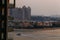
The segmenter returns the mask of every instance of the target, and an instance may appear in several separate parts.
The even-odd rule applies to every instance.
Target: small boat
[[[20,36],[22,34],[19,33],[16,35]]]

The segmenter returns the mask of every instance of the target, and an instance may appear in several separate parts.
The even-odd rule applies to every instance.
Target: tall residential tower
[[[24,6],[21,8],[11,8],[10,11],[10,16],[14,17],[14,20],[18,20],[25,21],[29,21],[31,18],[31,8],[29,7]]]
[[[25,20],[26,21],[31,19],[31,8],[29,7],[24,6],[22,7],[23,15],[23,20]]]

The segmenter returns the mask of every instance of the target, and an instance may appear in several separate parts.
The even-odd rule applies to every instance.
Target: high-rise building
[[[11,9],[10,10],[10,16],[15,18],[13,19],[16,20],[23,20],[23,19],[22,15],[23,17],[22,10],[21,8],[13,8]]]
[[[28,20],[32,19],[31,18],[31,8],[29,6],[27,12],[28,16]]]
[[[30,20],[31,16],[31,8],[29,7],[24,6],[22,7],[23,15],[23,19],[26,20]]]
[[[31,8],[29,7],[24,6],[21,8],[11,8],[10,10],[10,14],[13,18],[14,16],[14,20],[18,20],[25,21],[29,21],[31,17]]]

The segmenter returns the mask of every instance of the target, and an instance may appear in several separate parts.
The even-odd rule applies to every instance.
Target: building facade
[[[11,9],[10,10],[10,16],[14,18],[14,20],[23,20],[22,17],[23,16],[21,8],[13,8]]]
[[[23,15],[23,20],[30,20],[31,18],[31,8],[29,7],[24,6],[22,7]]]
[[[18,20],[25,21],[29,21],[31,17],[31,8],[29,7],[24,6],[21,8],[11,8],[10,11],[10,16],[15,18],[14,19],[14,20]]]

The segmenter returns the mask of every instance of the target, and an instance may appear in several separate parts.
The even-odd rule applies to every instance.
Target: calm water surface
[[[46,30],[42,29],[44,30],[36,29],[18,29],[13,32],[9,32],[9,37],[10,35],[13,39],[14,40],[60,40],[60,29],[56,29],[52,30],[54,29],[48,30]],[[17,34],[21,34],[22,35],[17,35]]]

